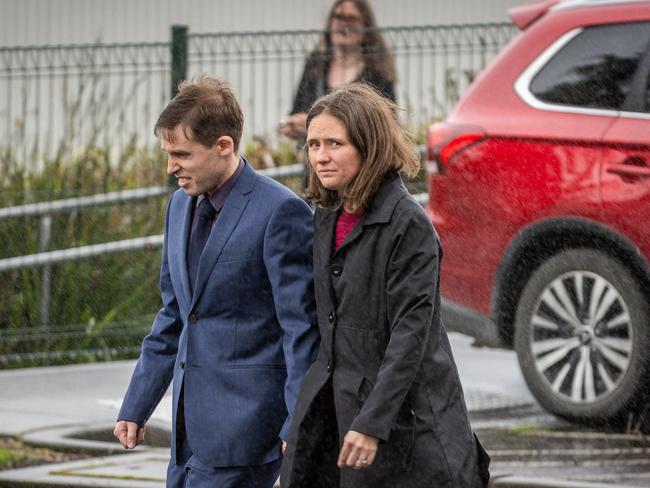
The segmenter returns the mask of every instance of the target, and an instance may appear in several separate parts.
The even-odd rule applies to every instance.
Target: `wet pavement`
[[[166,447],[171,417],[170,395],[164,398],[148,426],[147,439],[157,447],[142,446],[127,455],[111,437],[114,419],[134,363],[125,361],[114,363],[4,371],[0,371],[0,435],[16,437],[29,444],[93,453],[93,459],[0,472],[0,487],[52,487],[56,486],[105,487],[162,487],[169,453]],[[450,334],[473,426],[492,457],[493,488],[572,487],[650,487],[650,437],[586,429],[560,420],[544,412],[531,396],[521,378],[514,354],[510,351],[473,348],[471,338],[458,334]]]
[[[577,482],[590,482],[607,483],[611,486],[629,486],[646,487],[650,486],[650,438],[636,434],[632,435],[585,430],[573,426],[565,427],[543,428],[539,426],[522,426],[517,428],[480,430],[479,432],[492,457],[494,475],[504,474],[558,480],[571,480]]]

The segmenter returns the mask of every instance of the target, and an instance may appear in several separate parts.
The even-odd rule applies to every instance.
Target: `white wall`
[[[0,46],[8,46],[105,42],[128,42],[165,41],[169,39],[170,24],[189,24],[191,32],[216,32],[250,30],[321,29],[332,0],[0,0]],[[533,0],[371,0],[380,25],[385,26],[425,25],[457,23],[495,22],[508,20],[506,10],[510,7],[530,2]]]

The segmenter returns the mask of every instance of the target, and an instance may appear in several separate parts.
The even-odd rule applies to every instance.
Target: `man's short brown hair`
[[[240,106],[232,90],[227,82],[209,75],[204,74],[190,80],[181,82],[178,92],[161,113],[154,127],[154,133],[159,137],[163,131],[173,131],[178,125],[182,127],[187,138],[195,141],[207,148],[213,147],[219,137],[228,136],[232,138],[234,152],[238,151],[243,128],[243,114]]]
[[[413,141],[397,121],[395,104],[383,96],[368,84],[357,82],[345,86],[318,99],[308,112],[306,124],[308,129],[312,120],[319,115],[326,113],[341,121],[347,131],[350,142],[354,145],[361,155],[361,167],[358,175],[339,192],[326,189],[321,183],[311,167],[306,196],[320,205],[327,207],[335,207],[344,203],[347,209],[357,212],[366,211],[372,198],[387,173],[398,170],[410,178],[416,176],[420,167],[420,161]]]

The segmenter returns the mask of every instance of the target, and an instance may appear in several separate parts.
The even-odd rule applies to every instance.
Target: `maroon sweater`
[[[349,213],[343,210],[342,209],[337,221],[335,233],[335,252],[341,246],[347,236],[354,228],[363,216],[363,213]]]

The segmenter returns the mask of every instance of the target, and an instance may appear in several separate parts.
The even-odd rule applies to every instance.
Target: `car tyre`
[[[650,322],[647,304],[638,282],[620,261],[602,252],[590,249],[574,249],[559,253],[544,261],[533,273],[523,290],[517,308],[515,323],[515,348],[524,377],[533,394],[544,408],[557,415],[576,421],[614,421],[630,411],[641,407],[650,371],[649,338]]]

